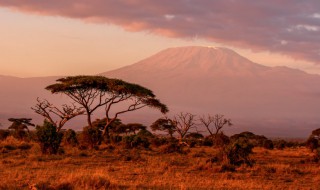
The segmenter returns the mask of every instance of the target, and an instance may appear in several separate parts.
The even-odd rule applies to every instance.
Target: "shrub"
[[[253,145],[249,143],[248,139],[244,138],[241,138],[237,140],[229,145],[224,147],[223,150],[223,154],[226,162],[232,165],[239,166],[243,164],[246,164],[250,166],[254,163],[253,162],[249,157],[250,154],[252,153]]]
[[[266,149],[272,150],[274,148],[274,144],[273,144],[272,140],[266,139],[267,140],[263,140],[262,143],[262,147]]]
[[[77,137],[77,135],[75,131],[71,129],[68,129],[64,134],[64,143],[68,145],[75,146],[77,146],[79,143]]]
[[[313,158],[315,162],[319,162],[320,160],[320,148],[317,148],[314,154],[314,158]]]
[[[275,148],[281,150],[285,148],[287,143],[285,140],[277,140],[273,142]]]
[[[214,146],[218,147],[222,147],[230,143],[230,141],[229,137],[225,135],[225,134],[221,132],[222,133],[220,133],[213,137]]]
[[[155,137],[151,132],[146,129],[142,129],[137,133],[137,137],[138,136],[142,138],[150,138],[148,139],[153,138]]]
[[[84,127],[82,133],[81,132],[82,140],[82,144],[90,146],[91,148],[92,149],[100,143],[102,139],[102,132],[97,127],[93,127],[87,126],[88,127]]]
[[[150,144],[149,140],[146,138],[141,137],[137,135],[129,135],[131,136],[126,136],[122,138],[122,142],[126,149],[127,148],[136,148],[138,147],[149,148]]]
[[[306,143],[306,147],[307,147],[312,151],[318,148],[319,146],[319,142],[316,138],[312,137],[309,137]]]
[[[0,129],[0,140],[3,140],[7,138],[10,134],[9,130],[6,130]]]
[[[182,146],[178,145],[180,144],[175,142],[171,142],[167,144],[166,144],[162,146],[161,145],[160,152],[163,153],[184,153]]]
[[[158,147],[168,143],[169,141],[167,138],[163,137],[156,137],[151,139],[150,138],[150,142],[152,146]]]
[[[45,121],[43,125],[44,126],[37,126],[36,128],[36,132],[37,138],[41,148],[42,153],[45,154],[57,154],[62,140],[63,135],[61,132],[57,132],[56,129],[56,127],[52,124],[46,121]]]
[[[185,136],[185,138],[200,139],[204,138],[204,136],[203,135],[199,133],[193,132],[194,133],[190,133]]]
[[[201,144],[202,146],[206,146],[210,147],[213,146],[213,142],[211,137],[205,137]]]
[[[246,165],[252,166],[253,162],[250,158],[250,154],[252,153],[253,145],[249,142],[247,138],[240,138],[238,139],[233,141],[233,142],[226,146],[222,147],[220,152],[215,156],[208,160],[206,161],[209,162],[213,163],[215,162],[222,163],[222,166],[221,171],[232,171],[234,167],[232,166],[239,166],[243,164],[248,164]]]

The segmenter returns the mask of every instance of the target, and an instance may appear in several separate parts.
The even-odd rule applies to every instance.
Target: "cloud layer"
[[[248,0],[177,0],[173,1],[169,0],[154,1],[144,0],[58,0],[52,1],[30,0],[0,0],[0,6],[34,14],[66,17],[71,18],[80,19],[89,22],[94,22],[114,24],[120,26],[129,31],[145,31],[165,36],[177,38],[200,38],[240,48],[248,48],[254,51],[267,51],[284,54],[296,59],[300,59],[309,61],[320,64],[320,0],[270,0],[266,1]]]

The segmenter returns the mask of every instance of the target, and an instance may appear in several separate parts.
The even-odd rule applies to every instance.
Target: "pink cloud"
[[[122,27],[129,31],[147,31],[160,35],[178,38],[201,38],[240,48],[249,48],[255,51],[262,50],[284,54],[297,59],[301,59],[320,64],[320,0],[271,0],[267,1],[245,0],[177,0],[173,1],[165,0],[158,1],[136,0],[61,0],[49,1],[31,0],[27,1],[23,0],[0,0],[0,6],[11,8],[15,10],[22,11],[34,14],[58,16],[79,19],[89,22],[96,22],[114,24]]]

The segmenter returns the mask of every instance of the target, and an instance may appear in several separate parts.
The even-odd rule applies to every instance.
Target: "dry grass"
[[[220,166],[205,162],[218,150],[211,148],[192,148],[188,154],[161,154],[157,149],[149,150],[124,150],[119,147],[113,149],[104,149],[97,151],[82,151],[75,148],[71,148],[65,147],[65,154],[61,155],[44,156],[40,154],[40,149],[37,144],[28,143],[33,146],[29,149],[12,148],[8,150],[5,146],[9,145],[17,147],[24,143],[10,138],[0,143],[0,189],[122,189],[319,189],[320,179],[320,165],[316,163],[311,162],[312,154],[309,150],[302,148],[278,150],[267,150],[260,148],[255,148],[252,157],[256,162],[253,167],[242,166],[234,172],[219,172]]]

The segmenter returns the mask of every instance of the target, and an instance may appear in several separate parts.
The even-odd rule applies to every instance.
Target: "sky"
[[[90,74],[96,74],[131,64],[148,57],[166,48],[184,46],[214,46],[231,48],[240,54],[255,62],[269,66],[286,66],[303,70],[307,72],[320,74],[320,0],[271,0],[267,1],[245,0],[181,0],[171,1],[167,0],[157,1],[135,0],[59,0],[51,1],[29,0],[0,0],[0,75],[6,75],[22,77],[51,76]]]

